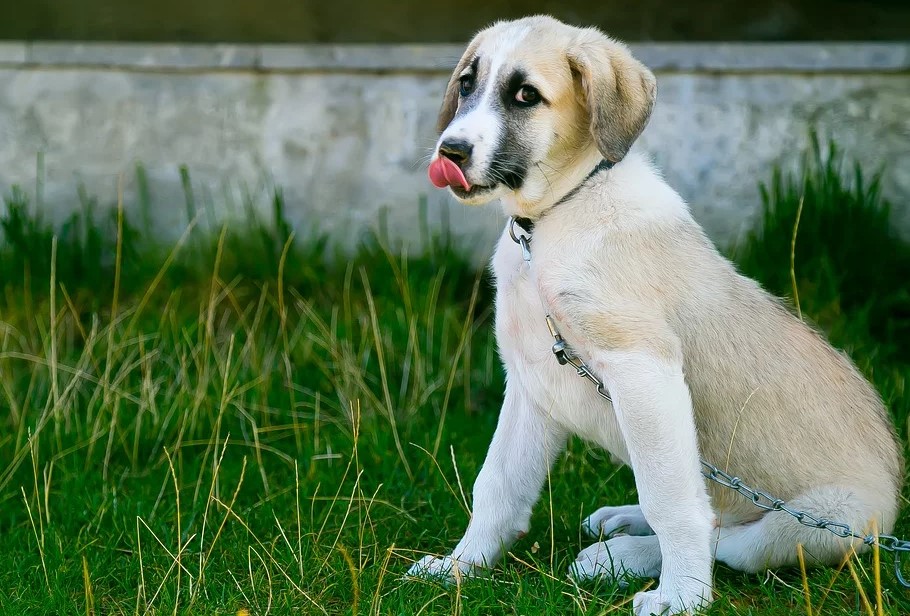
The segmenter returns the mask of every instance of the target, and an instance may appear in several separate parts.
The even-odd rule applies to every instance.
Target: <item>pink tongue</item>
[[[465,191],[469,191],[471,187],[460,168],[451,160],[443,156],[438,156],[429,166],[428,172],[429,180],[438,188],[444,188],[450,186],[461,186]]]

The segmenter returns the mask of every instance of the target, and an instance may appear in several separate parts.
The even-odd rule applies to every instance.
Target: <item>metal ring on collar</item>
[[[511,238],[515,243],[520,244],[523,238],[528,244],[530,242],[530,238],[523,234],[516,234],[515,229],[517,222],[516,217],[512,216],[509,220],[509,233]]]

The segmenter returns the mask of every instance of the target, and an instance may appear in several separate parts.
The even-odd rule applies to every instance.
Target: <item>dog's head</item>
[[[540,16],[496,24],[482,31],[471,41],[448,83],[437,125],[440,134],[428,173],[435,186],[448,187],[465,204],[480,204],[512,193],[524,203],[535,203],[547,198],[555,183],[568,169],[604,158],[615,163],[623,158],[648,121],[656,94],[656,82],[652,73],[632,56],[626,47],[593,28],[576,28],[549,17]]]

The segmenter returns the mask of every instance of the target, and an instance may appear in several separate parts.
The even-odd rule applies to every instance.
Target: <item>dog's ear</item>
[[[438,134],[441,134],[453,119],[457,110],[459,98],[460,81],[459,77],[464,70],[473,60],[479,45],[480,33],[470,43],[456,66],[448,83],[440,110],[436,126]]]
[[[656,96],[656,79],[650,70],[633,57],[626,46],[609,38],[596,29],[590,28],[581,31],[575,43],[570,48],[568,55],[571,68],[580,83],[581,92],[591,119],[590,130],[599,150],[606,159],[615,163],[621,160],[644,129],[650,117]]]

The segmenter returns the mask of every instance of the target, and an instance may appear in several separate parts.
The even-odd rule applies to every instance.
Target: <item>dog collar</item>
[[[554,204],[551,208],[556,206],[570,199],[577,194],[580,189],[592,178],[602,171],[611,169],[615,163],[606,159],[602,159],[589,173],[582,181]],[[529,218],[523,217],[513,217],[514,222],[525,231],[532,233],[535,225],[535,221]]]

